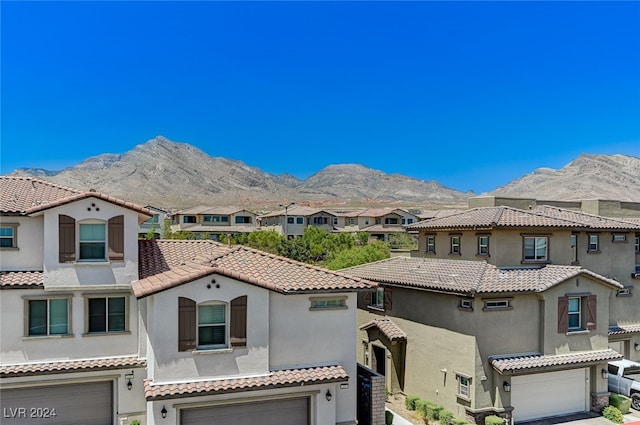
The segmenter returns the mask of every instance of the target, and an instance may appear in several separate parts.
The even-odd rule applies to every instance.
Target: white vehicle
[[[609,362],[608,367],[608,391],[628,396],[632,399],[632,407],[637,410],[640,410],[640,363],[624,359],[622,360]]]

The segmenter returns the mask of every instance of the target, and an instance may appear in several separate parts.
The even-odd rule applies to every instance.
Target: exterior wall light
[[[127,385],[127,389],[130,391],[132,389],[133,383],[132,385],[132,380],[134,377],[134,373],[133,371],[129,374],[125,374],[124,378],[128,380]]]
[[[167,410],[165,406],[163,405],[161,412],[160,412],[163,419],[167,417]]]
[[[331,401],[332,397],[332,395],[330,391],[331,390],[327,390],[326,394],[325,395],[327,401]]]
[[[503,388],[505,392],[510,392],[511,390],[511,384],[509,382],[505,381],[503,383]]]
[[[601,373],[603,379],[608,379],[609,374],[607,370],[608,369],[603,369],[602,368]]]

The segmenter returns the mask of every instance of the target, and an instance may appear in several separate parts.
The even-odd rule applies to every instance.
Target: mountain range
[[[80,189],[93,189],[142,204],[168,208],[181,208],[196,205],[233,205],[256,209],[269,209],[281,203],[294,201],[301,205],[324,206],[375,206],[386,205],[430,207],[464,206],[469,196],[476,196],[473,192],[461,192],[444,186],[436,181],[425,181],[398,174],[389,174],[357,164],[340,164],[327,166],[303,181],[289,174],[274,175],[236,160],[210,156],[192,145],[177,142],[158,136],[124,154],[102,154],[60,171],[26,168],[16,170],[11,174],[37,177],[63,185]],[[640,158],[623,155],[589,155],[583,154],[561,169],[540,168],[493,191],[487,195],[569,200],[595,198],[640,201]]]

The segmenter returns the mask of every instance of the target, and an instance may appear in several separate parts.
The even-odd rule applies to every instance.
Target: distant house
[[[153,217],[147,220],[140,225],[138,231],[138,236],[141,238],[147,237],[152,231],[155,240],[161,238],[164,222],[164,220],[169,218],[168,212],[159,208],[149,205],[145,206],[149,211],[153,212]]]
[[[331,211],[315,208],[295,205],[285,209],[279,210],[269,213],[260,216],[260,226],[261,230],[272,230],[284,235],[288,238],[294,238],[302,236],[306,227],[313,226],[318,227],[324,230],[328,233],[333,231],[334,227],[338,222],[338,216]]]
[[[173,232],[178,232],[182,231],[191,232],[199,239],[207,239],[218,240],[222,234],[232,236],[236,234],[249,233],[257,229],[257,215],[253,212],[243,208],[233,207],[219,207],[199,206],[175,212],[172,216],[172,224],[171,228]]]

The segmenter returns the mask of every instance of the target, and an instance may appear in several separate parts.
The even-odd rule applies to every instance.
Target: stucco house
[[[1,291],[0,400],[6,413],[2,424],[41,423],[127,424],[136,419],[143,424],[170,423],[191,424],[204,423],[213,415],[236,424],[270,423],[321,424],[354,424],[356,420],[356,293],[372,289],[370,282],[246,248],[222,245],[212,241],[137,240],[137,226],[152,216],[151,210],[95,192],[82,192],[30,178],[0,177],[2,233],[0,284]]]
[[[191,232],[199,239],[205,238],[217,241],[222,234],[230,236],[245,233],[250,233],[257,229],[257,214],[244,208],[234,207],[206,206],[198,206],[187,209],[178,211],[172,215],[172,223],[171,230],[174,232],[186,231]]]
[[[410,259],[393,259],[348,269],[344,272],[379,282],[379,288],[370,298],[363,295],[359,301],[358,323],[360,327],[359,362],[386,373],[388,386],[394,391],[415,394],[440,403],[453,412],[477,421],[491,412],[520,421],[562,413],[595,410],[607,401],[607,385],[600,372],[608,360],[623,356],[637,360],[640,356],[640,314],[634,294],[638,280],[633,272],[638,261],[636,239],[640,230],[632,221],[607,218],[550,206],[541,206],[527,210],[500,206],[471,209],[409,225],[406,229],[419,233],[419,248]]]
[[[153,232],[153,239],[158,239],[162,237],[162,233],[164,225],[164,221],[169,218],[169,213],[162,209],[149,205],[145,206],[145,208],[152,212],[153,216],[144,222],[139,226],[138,233],[139,238],[147,238]]]

